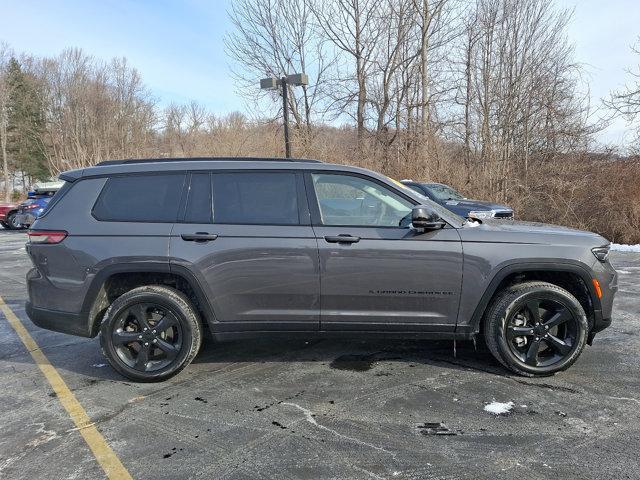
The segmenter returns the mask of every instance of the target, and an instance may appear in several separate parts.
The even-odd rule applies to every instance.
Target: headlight
[[[607,246],[591,248],[594,255],[599,261],[604,262],[606,261],[609,253],[610,247],[608,244]]]
[[[493,218],[495,214],[495,212],[491,210],[487,211],[473,211],[469,212],[468,217],[473,218],[480,219],[484,219]]]

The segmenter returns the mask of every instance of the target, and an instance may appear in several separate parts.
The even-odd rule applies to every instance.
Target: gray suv
[[[216,341],[263,336],[417,338],[472,340],[481,335],[492,353],[506,368],[526,376],[549,375],[570,367],[597,332],[609,325],[618,277],[607,259],[608,241],[596,234],[543,224],[466,220],[395,181],[364,169],[303,160],[220,158],[107,161],[97,166],[61,174],[65,184],[29,232],[28,252],[34,265],[27,275],[29,298],[26,307],[30,319],[39,327],[86,337],[100,336],[102,349],[112,367],[125,376],[140,381],[158,381],[176,374],[193,360],[201,344],[205,325]]]

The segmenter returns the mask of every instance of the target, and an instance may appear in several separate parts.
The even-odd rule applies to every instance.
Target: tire
[[[539,281],[532,281],[513,285],[500,292],[488,310],[484,320],[485,342],[492,355],[505,367],[521,376],[551,376],[570,367],[578,358],[585,346],[589,331],[588,321],[583,307],[571,293],[556,285]]]
[[[4,229],[9,229],[9,224],[8,224],[4,221],[0,221],[0,226],[1,224]]]
[[[11,230],[19,230],[25,228],[20,224],[16,223],[15,219],[16,221],[17,212],[13,212],[9,213],[6,218],[6,228],[10,229]]]
[[[198,352],[202,341],[202,328],[199,316],[186,296],[182,293],[172,288],[164,286],[144,286],[133,289],[117,298],[106,311],[100,330],[100,342],[103,353],[112,367],[126,378],[141,382],[156,382],[170,378],[189,365]]]

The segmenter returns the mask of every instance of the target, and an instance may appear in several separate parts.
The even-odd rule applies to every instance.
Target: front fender
[[[458,323],[456,332],[467,331],[478,333],[480,329],[480,323],[489,304],[505,279],[515,274],[530,272],[565,272],[572,273],[580,277],[589,291],[589,296],[596,314],[601,311],[601,303],[595,291],[592,281],[591,269],[588,265],[577,260],[549,258],[535,258],[533,259],[521,259],[505,261],[494,268],[484,279],[478,278],[479,274],[465,270],[465,277],[463,283],[463,292]],[[478,288],[479,283],[483,288]]]

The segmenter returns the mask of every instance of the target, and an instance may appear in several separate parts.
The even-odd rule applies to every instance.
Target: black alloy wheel
[[[129,367],[142,372],[151,372],[161,370],[173,362],[180,352],[183,344],[183,336],[182,329],[176,316],[170,309],[158,304],[148,303],[137,303],[120,313],[117,318],[111,336],[118,357]]]
[[[484,337],[487,346],[495,358],[503,365],[515,373],[525,376],[548,376],[569,368],[577,359],[585,347],[589,331],[589,324],[583,306],[573,294],[557,285],[541,281],[528,281],[509,286],[497,294],[484,318]]]
[[[579,324],[576,317],[570,309],[560,301],[546,298],[531,298],[517,311],[513,313],[507,321],[506,330],[506,337],[511,353],[522,362],[533,367],[548,367],[560,362],[569,356],[577,345],[576,341],[579,329]]]
[[[196,355],[202,342],[202,327],[198,313],[184,293],[167,286],[149,285],[132,289],[114,300],[105,313],[100,329],[100,340],[103,353],[113,368],[123,375],[133,380],[145,382],[161,381],[178,373],[190,363]]]

